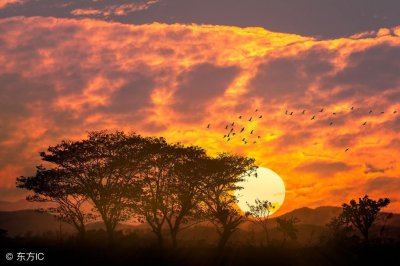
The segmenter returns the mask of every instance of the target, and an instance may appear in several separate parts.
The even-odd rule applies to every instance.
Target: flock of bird
[[[226,131],[222,138],[228,142],[235,137],[240,136],[241,141],[245,144],[250,143],[257,144],[257,140],[261,138],[261,136],[255,134],[255,130],[247,127],[240,126],[239,128],[235,128],[235,122],[229,122],[225,127]],[[259,109],[255,109],[254,114],[247,119],[247,122],[252,122],[258,119],[262,119],[263,115],[259,113]],[[293,116],[295,112],[286,110],[284,113],[287,116]],[[239,121],[246,121],[242,115],[238,116]],[[314,120],[317,118],[317,114],[313,114],[310,120]],[[365,127],[367,124],[367,120],[360,125]],[[323,108],[319,110],[319,113],[324,113],[325,109]],[[306,110],[301,111],[301,115],[306,115]],[[350,113],[356,109],[354,107],[350,107]],[[337,113],[336,112],[332,112],[331,115],[336,117]],[[211,128],[211,123],[209,123],[206,128],[209,129]],[[335,123],[330,120],[329,125],[331,126]],[[343,151],[347,152],[351,149],[348,147]],[[367,113],[370,115],[374,112],[371,110]],[[397,114],[397,110],[393,110],[393,114]],[[384,114],[384,111],[380,111],[379,114]],[[236,127],[238,124],[236,122]]]

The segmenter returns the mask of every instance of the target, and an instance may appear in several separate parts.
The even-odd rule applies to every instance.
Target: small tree
[[[250,210],[245,213],[247,217],[251,216],[254,218],[249,221],[254,222],[260,226],[264,232],[267,245],[269,242],[268,221],[271,212],[274,208],[274,207],[271,202],[267,200],[263,200],[255,199],[255,204],[249,204],[247,201],[246,203],[249,209]]]
[[[353,230],[352,228],[345,220],[340,214],[339,216],[335,217],[332,218],[328,224],[326,224],[328,236],[328,239],[333,240],[337,243],[341,243],[346,240],[349,236],[349,235]]]
[[[369,230],[375,221],[378,215],[382,208],[386,207],[391,201],[387,198],[381,198],[377,201],[369,198],[367,194],[363,198],[359,198],[358,203],[353,199],[349,204],[344,203],[342,206],[343,208],[342,212],[340,216],[347,224],[350,224],[356,228],[357,228],[364,238],[365,242],[368,243],[369,241]]]
[[[74,226],[78,233],[79,238],[83,240],[86,232],[85,225],[88,222],[94,220],[95,216],[93,213],[84,211],[83,206],[87,201],[87,198],[79,193],[79,189],[72,184],[67,183],[69,179],[66,173],[59,169],[47,169],[42,166],[38,166],[37,171],[35,176],[25,177],[22,176],[17,179],[17,187],[27,189],[32,191],[36,194],[27,197],[28,201],[53,203],[57,206],[39,210],[45,211],[53,215],[58,219]]]
[[[292,218],[277,218],[276,221],[278,225],[278,229],[281,233],[282,231],[283,236],[282,247],[286,242],[287,237],[288,237],[293,240],[295,240],[297,239],[297,235],[298,229],[296,228],[296,224],[300,221],[295,217],[290,217]]]

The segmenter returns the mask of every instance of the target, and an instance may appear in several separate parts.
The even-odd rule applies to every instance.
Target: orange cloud
[[[24,2],[26,0],[0,0],[0,9],[4,8],[9,5],[18,4],[20,4]]]
[[[0,38],[0,118],[3,122],[0,137],[0,184],[4,187],[12,188],[16,176],[31,173],[39,162],[37,152],[66,138],[77,139],[84,137],[85,131],[101,129],[121,129],[150,135],[165,136],[168,140],[203,146],[212,154],[223,151],[238,153],[254,157],[261,166],[270,168],[283,177],[288,191],[282,212],[304,206],[336,205],[367,193],[375,197],[387,196],[392,198],[391,210],[400,211],[398,193],[386,188],[399,184],[399,162],[394,154],[398,154],[400,117],[394,110],[400,110],[400,78],[397,73],[400,68],[400,38],[395,28],[352,37],[330,40],[319,40],[298,35],[272,32],[259,28],[243,28],[223,26],[166,24],[128,25],[85,19],[81,20],[34,17],[15,17],[0,20],[0,25],[4,30]],[[223,138],[226,125],[233,123],[237,135],[228,142]],[[241,141],[244,136],[248,143]],[[244,127],[244,133],[238,133]]]

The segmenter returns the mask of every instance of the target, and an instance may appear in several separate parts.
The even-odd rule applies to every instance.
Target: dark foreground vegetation
[[[75,238],[60,240],[38,237],[9,239],[2,243],[2,251],[1,265],[28,265],[32,264],[47,265],[181,265],[250,265],[254,263],[261,265],[399,265],[400,259],[400,243],[371,243],[367,245],[350,241],[346,243],[327,243],[316,245],[286,245],[282,246],[280,241],[265,246],[255,245],[228,245],[221,256],[217,256],[217,246],[210,246],[193,243],[189,246],[183,246],[176,249],[168,248],[160,249],[156,246],[143,244],[143,239],[139,239],[134,234],[116,236],[116,244],[111,248],[102,241],[106,235],[99,232],[88,233],[87,243],[78,243]],[[44,261],[34,263],[13,261],[9,262],[4,259],[5,252],[42,252],[46,255]]]
[[[265,199],[249,203],[249,212],[243,213],[236,207],[237,197],[231,192],[241,188],[237,185],[254,175],[257,168],[251,158],[223,153],[213,157],[200,147],[182,145],[178,143],[167,143],[165,139],[115,132],[89,132],[88,138],[80,141],[64,141],[40,153],[44,165],[37,166],[36,175],[17,178],[17,187],[33,192],[27,199],[31,201],[41,202],[48,207],[38,210],[52,215],[75,230],[76,234],[67,236],[62,233],[37,236],[8,237],[6,231],[1,231],[1,245],[4,257],[6,252],[43,252],[47,259],[35,263],[47,263],[51,265],[120,265],[247,265],[253,263],[273,265],[353,265],[399,263],[399,239],[392,227],[388,233],[388,222],[393,218],[393,214],[380,212],[391,202],[386,198],[375,200],[366,196],[343,204],[341,211],[318,230],[310,229],[296,216],[283,216],[271,221],[269,217],[273,204]],[[125,232],[118,230],[118,226],[127,221],[144,226]],[[102,224],[102,229],[94,230],[89,228],[94,222]],[[7,262],[3,259],[5,263],[19,263],[16,259]]]

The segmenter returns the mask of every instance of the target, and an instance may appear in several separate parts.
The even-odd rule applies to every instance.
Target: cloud
[[[308,163],[296,167],[296,170],[302,172],[310,172],[324,178],[331,178],[338,173],[345,172],[350,170],[354,168],[354,166],[349,165],[343,162],[318,161],[317,161],[312,162]]]
[[[400,178],[398,177],[385,176],[382,176],[375,178],[366,182],[366,190],[371,192],[375,191],[379,191],[387,194],[391,192],[398,192],[400,189]]]
[[[374,176],[384,169],[387,176],[396,177],[397,163],[388,161],[398,149],[398,115],[392,112],[400,109],[396,101],[400,88],[391,68],[397,67],[397,48],[400,44],[400,36],[389,35],[360,38],[321,40],[289,34],[272,32],[258,28],[241,28],[207,25],[158,24],[132,25],[89,19],[62,19],[39,17],[14,17],[0,20],[0,26],[5,34],[0,35],[0,180],[0,187],[14,188],[16,176],[33,173],[35,165],[40,164],[38,152],[65,139],[83,139],[86,131],[102,129],[118,129],[148,135],[165,136],[168,140],[202,146],[212,154],[224,151],[254,157],[259,164],[272,169],[282,176],[290,191],[282,208],[301,207],[293,195],[303,194],[301,205],[321,203],[325,205],[338,204],[348,199],[329,193],[336,190],[355,188],[343,196],[352,197],[366,193],[365,180]],[[227,142],[223,139],[226,124],[234,122],[235,133],[245,126],[245,131]],[[370,85],[363,73],[381,81]],[[306,184],[315,184],[312,189],[300,190]],[[370,66],[374,71],[368,71],[368,64],[374,63],[382,67]],[[285,110],[294,111],[293,116],[285,115]],[[390,208],[399,209],[400,205],[393,204]],[[206,128],[206,123],[212,123],[211,129]],[[246,136],[247,144],[239,141]],[[351,147],[350,152],[343,152],[346,147]],[[253,128],[256,134],[248,134]],[[240,114],[246,119],[237,119]]]
[[[398,89],[400,82],[400,78],[397,71],[400,67],[400,47],[392,45],[388,42],[362,50],[351,53],[347,58],[347,66],[333,76],[328,78],[327,78],[324,84],[325,88],[330,89],[336,86],[342,86],[342,91],[335,96],[341,99],[362,95],[372,95],[381,94],[388,90]]]
[[[263,97],[266,102],[277,101],[286,101],[295,98],[298,100],[305,96],[311,85],[319,79],[321,75],[325,75],[330,72],[333,68],[331,61],[333,57],[333,53],[319,47],[315,47],[295,55],[289,56],[282,56],[268,60],[258,66],[256,76],[250,82],[249,96]]]
[[[4,8],[11,5],[20,4],[24,3],[27,0],[0,0],[0,9]]]
[[[191,117],[191,119],[198,119],[198,116],[205,112],[206,107],[216,98],[222,96],[233,80],[238,73],[239,69],[233,66],[223,67],[216,66],[208,63],[196,65],[181,74],[178,78],[178,84],[177,89],[174,95],[175,100],[174,109],[181,114],[185,114]]]
[[[148,1],[117,5],[111,5],[100,9],[90,8],[85,9],[79,8],[72,10],[71,14],[75,16],[102,16],[106,17],[113,16],[126,16],[131,13],[146,10],[150,8],[153,5],[159,2],[158,0],[150,0]]]
[[[377,167],[372,164],[368,164],[368,162],[365,166],[365,168],[366,168],[364,172],[365,174],[374,173],[386,173],[384,172],[388,170],[392,168],[381,168]]]

